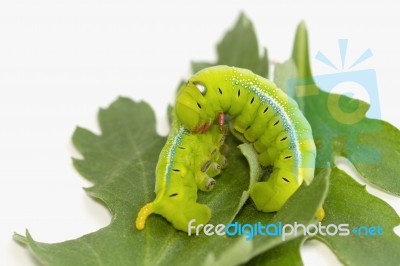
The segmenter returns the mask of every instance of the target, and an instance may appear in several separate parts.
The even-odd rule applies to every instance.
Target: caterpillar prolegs
[[[193,219],[196,220],[194,225],[202,224],[206,224],[209,220],[211,216],[211,211],[208,206],[197,202],[197,193],[198,189],[205,191],[211,191],[215,183],[214,177],[218,175],[227,164],[226,158],[221,152],[225,137],[226,129],[221,131],[217,125],[211,127],[208,133],[203,135],[191,133],[178,122],[174,119],[167,141],[160,154],[156,169],[156,182],[155,187],[156,197],[154,201],[145,205],[139,212],[136,221],[136,228],[140,230],[143,229],[147,218],[151,213],[159,214],[166,218],[175,228],[184,231],[188,232],[188,222]]]
[[[248,70],[225,66],[217,66],[204,69],[192,76],[184,88],[180,90],[177,96],[175,109],[177,117],[187,129],[193,132],[206,132],[218,116],[218,123],[222,127],[224,123],[224,115],[228,114],[233,118],[231,126],[235,136],[243,141],[252,143],[259,156],[258,160],[262,167],[273,166],[273,170],[268,180],[264,182],[257,182],[250,188],[250,195],[257,209],[266,212],[278,211],[303,182],[310,183],[314,176],[316,150],[310,125],[299,109],[297,103],[270,81],[255,74]],[[324,216],[321,209],[318,216]]]

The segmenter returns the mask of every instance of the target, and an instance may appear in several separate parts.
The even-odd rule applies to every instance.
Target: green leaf
[[[194,73],[206,67],[214,65],[227,65],[250,69],[255,73],[268,78],[268,57],[266,48],[260,57],[258,43],[255,31],[252,22],[242,13],[233,28],[225,34],[225,36],[217,46],[217,52],[218,58],[216,63],[198,62],[192,62],[192,69]]]
[[[298,75],[297,79],[288,80],[290,89],[295,97],[312,127],[313,133],[317,146],[317,166],[322,167],[328,160],[332,165],[335,158],[339,156],[347,157],[354,165],[357,170],[371,183],[392,194],[400,195],[400,180],[398,174],[400,170],[399,158],[400,152],[400,131],[386,122],[365,117],[369,105],[365,102],[342,95],[328,93],[321,90],[316,86],[311,72],[308,53],[307,30],[303,22],[298,27],[292,56],[292,60],[296,63]],[[319,77],[319,81],[332,76],[328,77]]]
[[[316,237],[326,243],[343,263],[347,265],[399,265],[400,261],[400,238],[394,233],[393,228],[400,224],[400,218],[392,208],[382,200],[371,195],[366,191],[365,186],[360,185],[344,172],[335,168],[331,176],[329,193],[324,205],[326,209],[326,216],[323,222],[324,227],[330,224],[349,224],[350,236],[343,236],[319,235]],[[366,230],[361,226],[369,227],[373,226],[382,228],[383,237],[379,235],[376,229],[375,236],[371,235],[366,235]],[[360,236],[352,232],[352,230],[360,228]]]
[[[225,255],[238,249],[245,251],[242,257],[228,258],[231,266],[249,260],[256,255],[283,242],[279,237],[267,239],[257,236],[249,242],[239,237],[215,236],[208,237],[204,234],[190,237],[185,233],[176,230],[160,216],[155,215],[149,216],[144,231],[137,231],[133,224],[139,209],[154,198],[154,171],[160,150],[166,139],[158,136],[155,129],[155,119],[151,108],[143,102],[138,103],[125,98],[120,98],[108,107],[99,111],[99,120],[102,134],[98,136],[82,128],[77,128],[73,136],[73,143],[84,156],[84,160],[74,160],[74,165],[84,177],[93,182],[94,186],[85,190],[92,196],[104,202],[113,215],[111,224],[103,229],[76,239],[54,244],[36,242],[27,231],[25,237],[15,234],[14,240],[27,244],[39,261],[46,265],[196,265],[208,258],[208,262],[226,260]],[[249,180],[247,163],[236,147],[239,143],[231,137],[226,140],[230,148],[229,163],[235,167],[228,167],[218,179],[216,187],[212,193],[199,192],[199,201],[207,204],[212,208],[213,216],[210,222],[215,225],[221,223],[226,224],[234,219],[243,191],[247,189]],[[324,172],[312,186],[302,187],[284,207],[284,208],[270,220],[274,222],[280,221],[284,222],[302,221],[306,223],[311,221],[318,207],[323,201],[327,193],[327,178],[328,172]],[[251,204],[247,204],[238,220],[244,223],[256,223],[272,216],[255,210]],[[300,210],[297,205],[303,203],[306,208]]]

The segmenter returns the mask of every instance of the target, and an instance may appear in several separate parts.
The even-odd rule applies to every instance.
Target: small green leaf
[[[261,178],[263,174],[263,171],[258,161],[258,156],[252,144],[248,143],[245,143],[238,146],[238,147],[243,155],[244,155],[246,159],[249,164],[250,172],[250,177],[249,186],[248,190],[244,191],[240,200],[240,207],[237,212],[236,214],[240,212],[241,207],[245,204],[250,195],[250,190],[251,186]]]
[[[245,144],[240,144],[238,147],[241,152],[245,157],[249,164],[250,172],[250,177],[249,186],[251,186],[260,179],[263,174],[263,170],[260,165],[258,161],[258,155],[252,144],[248,143],[243,143]]]
[[[254,73],[264,77],[268,77],[268,56],[266,48],[263,50],[263,54],[259,57],[259,47],[255,31],[252,22],[242,13],[232,30],[227,32],[222,40],[217,46],[217,51],[218,59],[216,63],[198,62],[192,62],[192,69],[194,73],[206,67],[214,65],[226,65],[239,67],[243,68],[252,69]]]

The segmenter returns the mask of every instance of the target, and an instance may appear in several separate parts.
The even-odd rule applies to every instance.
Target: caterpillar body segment
[[[156,180],[155,189],[156,197],[154,201],[145,205],[139,212],[136,221],[136,229],[141,230],[144,228],[147,217],[153,213],[161,215],[169,221],[176,229],[188,232],[188,222],[193,219],[197,221],[192,225],[202,224],[206,224],[209,220],[211,216],[211,211],[209,207],[203,204],[197,202],[197,195],[198,189],[205,191],[210,191],[214,188],[215,181],[213,177],[217,176],[227,164],[226,157],[219,151],[224,142],[226,130],[221,131],[217,125],[210,127],[207,134],[192,134],[175,119],[166,143],[161,152],[159,158],[156,168]]]
[[[268,80],[257,75],[248,70],[225,66],[216,66],[203,69],[191,77],[185,87],[180,90],[177,96],[175,110],[178,118],[187,129],[196,132],[204,132],[208,125],[216,119],[220,125],[224,114],[232,115],[231,130],[238,139],[247,142],[253,143],[255,149],[259,155],[258,160],[262,167],[273,166],[273,171],[267,181],[255,183],[250,190],[250,195],[258,210],[270,212],[279,210],[282,206],[304,181],[308,184],[312,181],[314,174],[316,150],[312,134],[311,127],[299,109],[297,103]]]

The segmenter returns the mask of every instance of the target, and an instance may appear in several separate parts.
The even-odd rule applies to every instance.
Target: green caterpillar
[[[143,229],[147,218],[151,213],[159,214],[166,218],[177,229],[188,232],[188,222],[193,219],[196,220],[194,225],[202,224],[206,224],[209,220],[211,216],[211,210],[204,204],[197,203],[197,190],[207,191],[211,191],[215,183],[214,177],[220,173],[222,168],[226,167],[227,161],[225,156],[220,151],[225,139],[226,129],[221,131],[217,126],[210,127],[210,133],[202,135],[191,133],[175,119],[166,143],[161,152],[159,158],[156,168],[156,183],[155,187],[156,197],[154,201],[145,205],[139,212],[136,221],[136,227],[139,231]]]
[[[231,129],[236,137],[243,141],[252,143],[259,156],[258,160],[262,167],[273,166],[273,170],[268,180],[264,182],[257,182],[250,188],[250,195],[258,210],[269,212],[277,211],[298,188],[304,180],[307,184],[311,182],[314,176],[316,149],[312,135],[311,127],[299,109],[297,103],[270,81],[255,74],[248,70],[225,66],[216,66],[204,69],[192,76],[184,88],[178,93],[175,108],[177,117],[187,129],[193,132],[205,132],[209,130],[214,120],[218,117],[219,126],[223,126],[225,112],[233,117]],[[322,208],[317,215],[321,220],[323,216]]]

